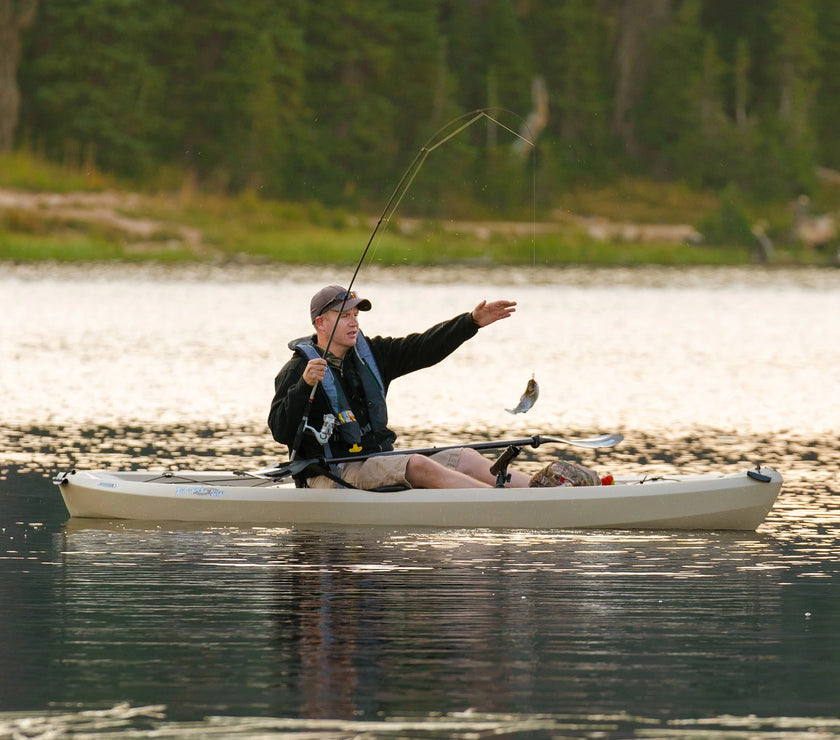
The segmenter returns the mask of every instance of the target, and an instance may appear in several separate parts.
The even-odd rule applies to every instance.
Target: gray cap
[[[317,317],[330,310],[337,310],[341,309],[346,310],[357,308],[361,311],[369,311],[373,306],[368,299],[361,298],[354,292],[347,292],[342,286],[330,285],[319,290],[312,298],[310,304],[310,316],[313,323]]]

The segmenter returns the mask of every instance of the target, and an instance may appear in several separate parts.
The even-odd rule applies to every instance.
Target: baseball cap
[[[361,298],[353,291],[347,292],[343,287],[336,285],[330,285],[319,290],[312,298],[310,304],[310,315],[312,323],[319,316],[329,310],[340,310],[343,304],[343,310],[348,310],[355,307],[362,311],[369,311],[373,306],[368,299]]]

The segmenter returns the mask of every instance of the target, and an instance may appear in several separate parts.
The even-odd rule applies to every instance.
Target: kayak
[[[344,488],[334,489],[297,488],[291,481],[279,481],[256,472],[234,471],[179,472],[83,470],[64,471],[54,478],[71,517],[157,521],[304,525],[313,524],[545,529],[556,528],[755,530],[764,520],[781,490],[782,476],[773,468],[757,467],[743,472],[662,476],[616,476],[612,485],[538,488],[416,489],[378,492]]]

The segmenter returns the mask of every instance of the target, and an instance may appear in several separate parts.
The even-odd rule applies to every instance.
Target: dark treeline
[[[101,169],[146,182],[177,183],[187,174],[204,187],[230,193],[253,187],[266,196],[357,205],[370,197],[379,202],[430,135],[449,120],[473,109],[502,108],[501,120],[515,130],[531,114],[539,132],[536,158],[515,156],[513,136],[502,128],[478,124],[429,158],[423,179],[430,203],[479,185],[501,210],[531,188],[531,164],[536,161],[538,192],[545,195],[571,186],[634,173],[710,189],[734,185],[753,198],[786,198],[812,189],[815,166],[840,167],[840,115],[840,3],[807,0],[273,0],[0,0],[7,36],[20,39],[16,78],[20,94],[13,143],[53,160]],[[541,120],[540,90],[547,92],[547,118]],[[9,119],[11,109],[0,103],[0,119]],[[15,14],[30,16],[15,27]]]

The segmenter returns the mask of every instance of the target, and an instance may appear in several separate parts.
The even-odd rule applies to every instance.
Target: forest
[[[266,198],[358,208],[381,202],[426,141],[449,122],[477,109],[492,113],[427,158],[425,174],[403,208],[418,215],[457,213],[464,200],[492,202],[495,215],[514,218],[523,206],[550,207],[557,192],[606,183],[631,175],[703,190],[737,192],[754,202],[790,200],[813,191],[818,173],[840,169],[840,141],[836,133],[840,109],[840,3],[809,0],[245,0],[0,0],[0,152],[26,151],[55,163],[110,172],[146,187],[177,188],[187,177],[202,190],[227,194],[252,191]],[[535,147],[523,147],[517,131],[527,131]]]

